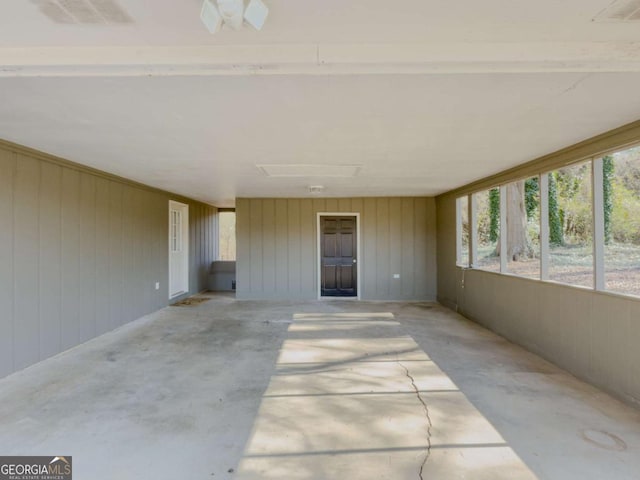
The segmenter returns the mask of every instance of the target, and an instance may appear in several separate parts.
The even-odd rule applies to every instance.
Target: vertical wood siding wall
[[[237,242],[237,294],[239,298],[292,299],[317,299],[317,212],[351,212],[360,214],[361,251],[359,257],[361,272],[361,298],[366,299],[389,300],[434,300],[436,296],[436,255],[435,202],[433,198],[406,198],[283,199],[254,199],[240,198],[236,202]],[[394,273],[400,273],[400,279],[392,279]]]
[[[0,377],[42,360],[163,307],[168,304],[168,201],[174,197],[167,193],[135,186],[119,180],[103,177],[76,167],[62,165],[0,146]],[[189,204],[190,234],[190,294],[206,288],[208,268],[214,258],[216,209],[200,203],[174,198]],[[160,282],[160,290],[155,290],[155,282]]]

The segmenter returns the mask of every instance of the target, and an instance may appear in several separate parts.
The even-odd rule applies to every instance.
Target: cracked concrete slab
[[[508,479],[531,479],[536,478],[511,450],[502,438],[464,398],[456,386],[402,328],[391,311],[373,314],[324,313],[296,315],[281,349],[274,374],[266,391],[236,477],[240,480],[283,478],[292,479],[335,478],[424,479],[426,475],[453,464],[461,478],[484,478],[478,465],[463,461],[465,455],[453,455],[448,453],[482,444],[482,470],[488,464],[508,466]],[[465,423],[473,427],[475,437],[464,436],[457,423],[448,418],[463,416]],[[431,453],[434,446],[443,451],[431,463]],[[434,413],[439,425],[433,423],[430,403],[434,396]],[[492,470],[490,478],[502,478]]]
[[[396,362],[402,366],[408,379],[409,379],[419,401],[423,407],[425,416],[427,420],[427,446],[424,458],[419,471],[419,476],[421,480],[424,478],[423,475],[424,468],[430,456],[431,452],[432,444],[431,440],[433,423],[431,417],[429,407],[416,384],[414,378],[407,367],[402,362],[398,361]]]
[[[0,380],[0,455],[73,455],[76,477],[103,480],[202,478],[400,479],[418,479],[428,442],[428,421],[415,389],[427,405],[431,422],[431,449],[423,470],[424,480],[451,479],[636,480],[640,465],[640,413],[536,356],[436,304],[389,302],[277,302],[237,301],[229,295],[209,295],[212,300],[193,307],[169,307],[20,372]],[[412,382],[398,361],[408,369]]]

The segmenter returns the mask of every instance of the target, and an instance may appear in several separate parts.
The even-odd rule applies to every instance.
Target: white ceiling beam
[[[429,74],[502,73],[607,72],[640,72],[640,43],[584,43],[458,43],[436,44],[369,44],[365,45],[343,44],[250,45],[183,47],[84,47],[0,48],[0,76],[112,76],[249,75]]]

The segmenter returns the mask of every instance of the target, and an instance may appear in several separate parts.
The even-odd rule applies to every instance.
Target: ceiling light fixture
[[[239,30],[241,28],[243,21],[243,13],[244,7],[243,0],[218,0],[218,10],[225,24],[235,30]]]
[[[205,26],[206,26],[210,33],[215,34],[220,30],[222,23],[222,18],[216,7],[211,0],[204,0],[201,11],[201,19]]]
[[[211,0],[204,0],[201,11],[201,19],[211,34],[216,34],[221,28],[223,23],[235,30],[239,30],[245,22],[257,30],[261,30],[265,22],[269,12],[268,7],[264,4],[262,0],[250,0],[245,10],[243,0]]]
[[[250,0],[250,1],[244,13],[244,18],[248,24],[257,30],[261,30],[266,20],[269,11],[267,6],[260,0]]]

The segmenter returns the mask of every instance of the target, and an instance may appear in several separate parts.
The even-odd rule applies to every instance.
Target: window
[[[586,287],[640,297],[640,146],[634,146],[605,156],[575,163],[550,172],[505,184],[456,199],[456,257],[457,265]]]
[[[564,283],[589,287],[594,287],[593,264],[593,224],[591,162],[584,162],[554,171],[548,174],[548,232],[549,254],[549,279]]]
[[[505,188],[506,196],[506,263],[508,272],[517,275],[532,278],[540,278],[540,198],[539,177],[536,176],[507,184]]]
[[[640,147],[634,147],[602,158],[602,217],[595,216],[603,221],[604,253],[604,284],[606,289],[615,292],[640,295]]]
[[[219,244],[219,249],[218,260],[232,261],[236,261],[236,216],[234,210],[224,210],[220,209],[218,214]]]
[[[469,266],[469,196],[465,196],[457,199],[456,206],[457,210],[456,214],[457,220],[457,241],[456,245],[457,249],[457,265],[465,267]]]
[[[171,252],[178,252],[182,251],[182,232],[181,211],[171,210],[171,237],[170,241],[171,245]]]
[[[500,266],[499,237],[500,235],[500,188],[494,188],[477,193],[472,196],[473,202],[473,211],[475,222],[475,235],[473,245],[475,253],[475,262],[473,266],[479,268],[486,270],[500,272]]]

